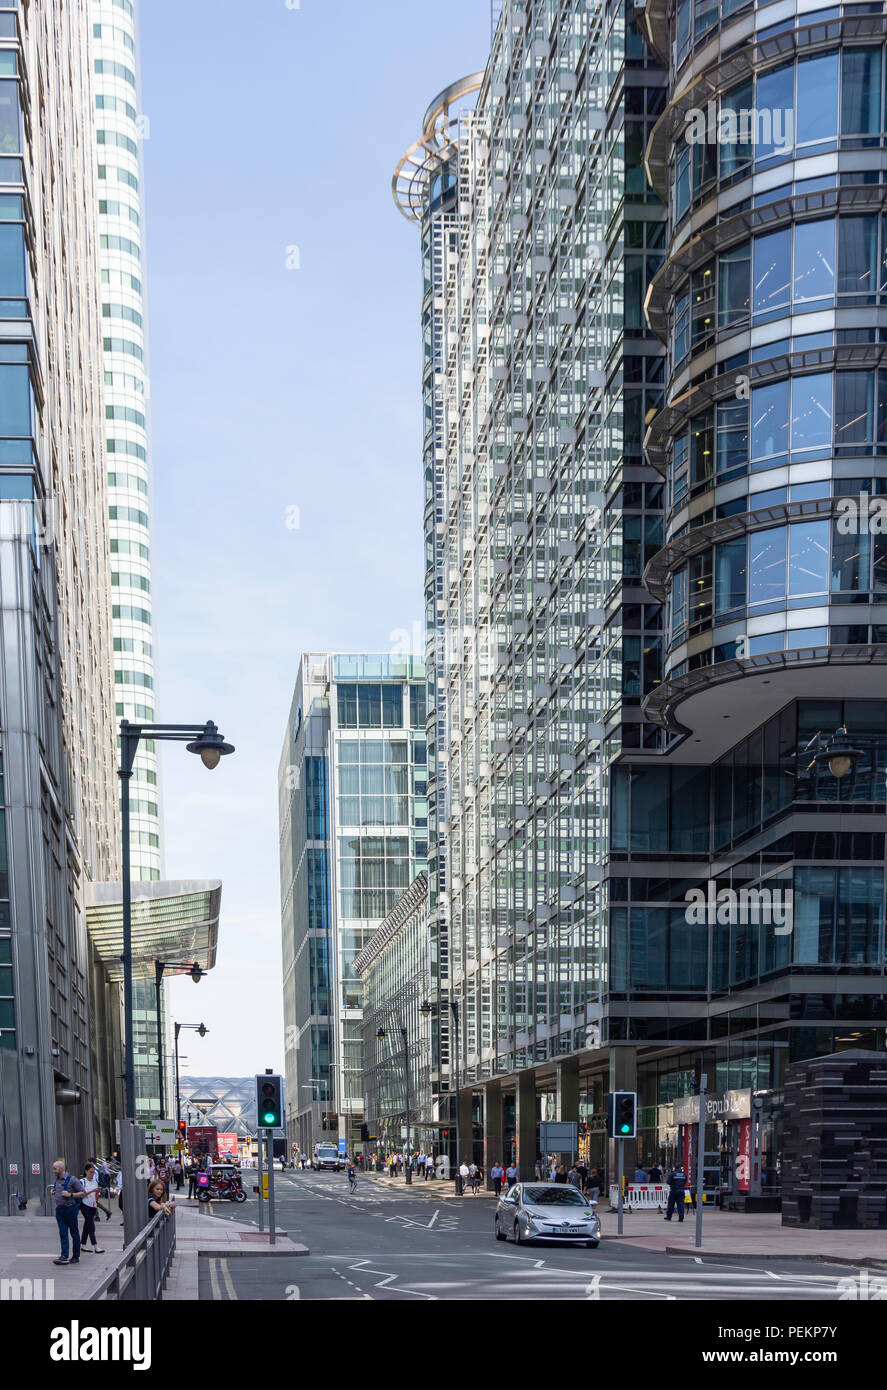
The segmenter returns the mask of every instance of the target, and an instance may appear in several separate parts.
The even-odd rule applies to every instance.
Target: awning
[[[154,978],[156,962],[199,963],[202,969],[209,970],[216,964],[222,881],[137,881],[132,884],[132,949],[134,978]],[[118,982],[122,980],[123,929],[122,886],[118,881],[87,884],[86,901],[88,934],[111,979]],[[168,974],[186,973],[169,966]]]

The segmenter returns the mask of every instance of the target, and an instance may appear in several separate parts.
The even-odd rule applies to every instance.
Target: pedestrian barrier
[[[667,1206],[668,1194],[668,1186],[663,1184],[640,1184],[628,1183],[626,1187],[624,1199],[624,1209],[631,1209],[658,1208]],[[610,1205],[615,1208],[618,1204],[618,1184],[610,1184]]]
[[[172,1264],[176,1248],[175,1210],[168,1215],[159,1214],[152,1218],[131,1244],[123,1250],[118,1262],[88,1297],[88,1301],[160,1301]]]

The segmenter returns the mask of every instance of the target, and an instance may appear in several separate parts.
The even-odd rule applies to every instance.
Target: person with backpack
[[[669,1173],[667,1181],[669,1189],[669,1193],[665,1220],[670,1222],[675,1209],[677,1209],[679,1222],[683,1224],[684,1218],[685,1196],[688,1180],[682,1165],[678,1163]]]
[[[78,1204],[86,1195],[83,1187],[79,1180],[68,1173],[64,1159],[59,1158],[51,1165],[54,1176],[52,1187],[55,1204],[55,1212],[60,1237],[61,1253],[53,1262],[58,1265],[79,1264],[81,1249],[81,1241],[78,1218]],[[73,1256],[69,1257],[69,1237],[73,1242]]]

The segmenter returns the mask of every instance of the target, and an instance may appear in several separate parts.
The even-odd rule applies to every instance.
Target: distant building
[[[302,656],[279,769],[281,881],[288,1141],[308,1151],[318,1139],[344,1138],[349,1148],[360,1143],[363,1112],[363,989],[354,961],[427,861],[428,830],[425,666],[421,657],[380,655],[336,655],[309,653]]]
[[[188,1124],[215,1125],[220,1133],[236,1133],[240,1139],[256,1137],[256,1085],[254,1076],[236,1078],[212,1076],[196,1077],[180,1077],[179,1091],[182,1117]],[[209,1107],[197,1102],[213,1101]]]

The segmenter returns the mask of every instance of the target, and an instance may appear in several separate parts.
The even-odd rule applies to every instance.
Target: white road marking
[[[375,1287],[385,1287],[400,1276],[396,1274],[369,1268],[369,1260],[362,1260],[349,1266],[350,1269],[367,1274],[379,1274],[384,1277],[376,1282]],[[413,1294],[418,1297],[434,1300],[436,1295],[419,1292],[412,1288],[399,1285],[399,1291]]]

